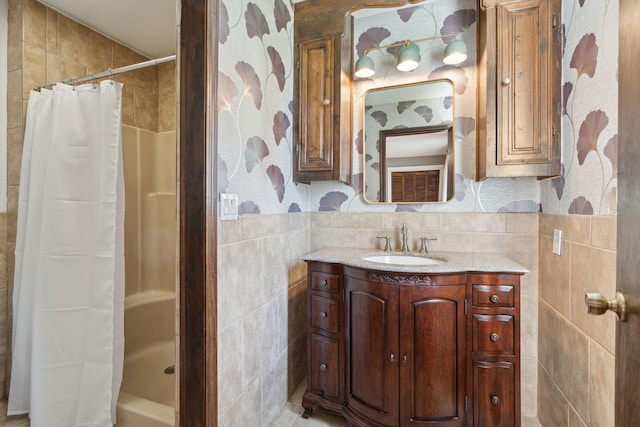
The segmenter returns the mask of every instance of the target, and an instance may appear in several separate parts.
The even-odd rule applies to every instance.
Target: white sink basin
[[[389,255],[376,255],[366,256],[362,258],[363,260],[377,263],[401,265],[415,265],[420,266],[441,264],[446,261],[437,259],[418,256],[406,255],[399,255],[391,254]]]

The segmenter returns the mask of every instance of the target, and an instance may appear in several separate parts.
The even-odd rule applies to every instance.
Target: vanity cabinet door
[[[377,283],[346,276],[345,284],[346,333],[345,337],[347,357],[346,369],[347,377],[346,405],[349,410],[355,410],[359,417],[374,421],[375,425],[398,426],[398,371],[399,367],[398,340],[398,287],[384,283]]]
[[[465,291],[465,284],[453,286],[400,286],[400,346],[401,352],[400,381],[400,426],[464,426],[466,422],[465,412],[466,378]]]

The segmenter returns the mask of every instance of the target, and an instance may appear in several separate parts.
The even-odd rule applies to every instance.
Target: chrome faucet
[[[406,223],[403,223],[403,226],[401,231],[402,241],[401,251],[404,253],[408,253],[409,251],[407,233]]]

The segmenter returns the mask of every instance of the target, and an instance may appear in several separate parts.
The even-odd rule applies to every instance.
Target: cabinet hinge
[[[468,412],[468,396],[465,396],[465,413]]]
[[[299,71],[301,69],[300,62],[299,60],[296,65],[296,69]],[[554,18],[555,20],[555,16],[554,14]]]
[[[555,13],[552,17],[552,35],[559,43],[562,36],[561,31],[558,24],[558,17]]]
[[[297,142],[296,147],[296,153],[299,153],[301,149],[301,141],[300,138]]]
[[[468,314],[468,301],[466,298],[464,301],[464,315],[467,316]]]

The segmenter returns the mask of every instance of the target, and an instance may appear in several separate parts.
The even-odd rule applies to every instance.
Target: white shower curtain
[[[25,130],[20,187],[16,244],[13,307],[12,371],[8,407],[9,415],[29,413],[32,427],[111,426],[115,421],[115,407],[121,382],[124,348],[123,318],[124,296],[124,191],[121,138],[121,106],[122,84],[106,80],[98,85],[69,86],[58,84],[51,90],[32,91],[29,100]]]

